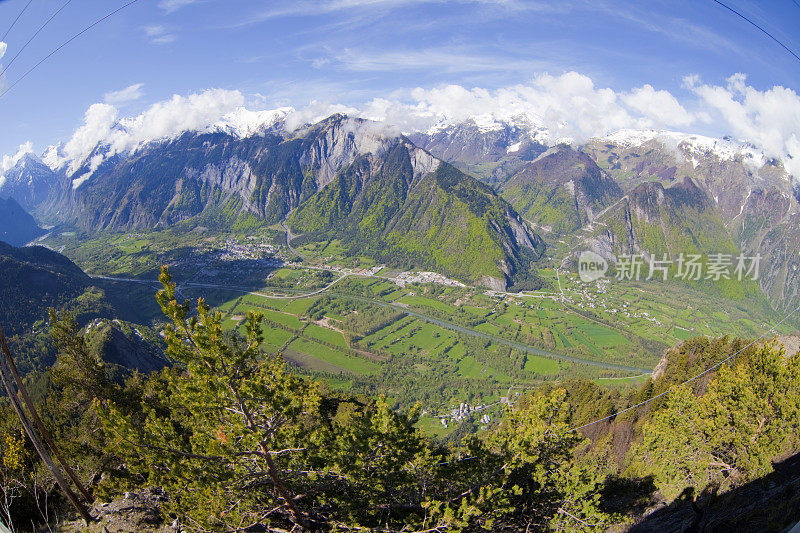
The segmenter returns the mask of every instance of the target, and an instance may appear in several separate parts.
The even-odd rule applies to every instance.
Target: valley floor
[[[289,248],[280,238],[286,230],[279,226],[248,235],[220,234],[201,227],[201,231],[168,230],[143,234],[117,234],[88,238],[77,233],[61,232],[43,239],[43,243],[62,251],[101,282],[132,287],[143,307],[154,307],[153,297],[159,264],[169,264],[182,297],[203,297],[224,314],[228,329],[240,328],[249,309],[264,313],[268,322],[263,349],[281,353],[297,370],[322,379],[335,389],[386,395],[401,406],[421,402],[426,413],[421,423],[430,433],[445,437],[463,423],[479,427],[490,423],[520,393],[544,382],[585,376],[606,386],[631,387],[644,380],[670,345],[700,335],[754,337],[765,333],[776,315],[748,302],[714,298],[688,287],[659,283],[622,283],[610,278],[584,284],[576,275],[557,268],[539,269],[546,286],[542,291],[511,293],[465,285],[435,273],[392,269],[363,257],[348,257],[336,240]]]

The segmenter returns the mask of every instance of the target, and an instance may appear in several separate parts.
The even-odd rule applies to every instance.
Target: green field
[[[318,326],[314,324],[309,324],[304,331],[304,335],[336,346],[344,349],[348,348],[347,344],[342,334],[335,330]]]
[[[419,401],[430,411],[461,401],[481,401],[503,395],[510,385],[524,389],[543,382],[585,377],[607,386],[630,386],[644,370],[653,368],[666,348],[699,335],[753,337],[766,333],[763,324],[775,324],[781,317],[759,298],[735,300],[716,297],[687,286],[662,283],[581,282],[576,275],[544,268],[539,271],[546,285],[541,291],[512,296],[483,289],[412,283],[401,286],[381,276],[397,276],[399,269],[383,268],[376,277],[361,276],[361,269],[375,265],[371,260],[347,256],[347,251],[338,240],[311,243],[298,247],[304,264],[266,269],[257,259],[228,262],[220,256],[229,242],[273,245],[277,257],[288,257],[288,249],[278,241],[279,228],[256,228],[249,234],[176,228],[139,234],[105,234],[89,236],[77,231],[58,232],[45,243],[63,252],[91,274],[139,278],[155,282],[160,264],[168,264],[184,298],[203,297],[223,315],[223,329],[242,332],[241,320],[251,309],[265,314],[263,351],[280,352],[302,372],[318,377],[336,389],[361,394],[385,394],[401,407]],[[146,308],[155,319],[160,313],[152,297],[156,286],[137,285],[130,290],[129,305]],[[343,275],[323,268],[335,265],[355,270],[321,294],[311,294]],[[781,325],[779,333],[794,332],[798,322]],[[631,371],[590,364],[631,366]]]
[[[378,367],[375,363],[356,357],[351,356],[341,351],[333,349],[329,347],[305,338],[298,338],[289,345],[288,349],[305,354],[313,358],[335,366],[343,372],[349,372],[357,374],[367,374],[376,372]]]

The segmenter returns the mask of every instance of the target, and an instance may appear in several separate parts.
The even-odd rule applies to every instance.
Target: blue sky
[[[358,106],[375,98],[405,98],[413,87],[431,91],[448,84],[495,90],[527,83],[544,72],[556,77],[572,70],[591,79],[595,86],[621,92],[648,84],[658,91],[667,91],[689,111],[697,111],[716,88],[730,87],[730,75],[746,73],[746,85],[756,91],[767,91],[777,85],[800,93],[800,62],[759,31],[710,0],[625,2],[583,1],[544,2],[519,0],[434,2],[421,0],[246,1],[242,0],[140,0],[70,44],[0,99],[0,154],[13,153],[19,144],[30,140],[38,153],[50,144],[70,138],[90,105],[105,101],[116,106],[122,115],[134,115],[161,100],[215,88],[241,91],[248,108],[302,107],[312,100]],[[119,0],[72,0],[6,71],[4,83],[11,83],[62,41],[125,1]],[[792,0],[753,2],[726,0],[729,5],[742,12],[800,54],[800,5]],[[0,62],[4,68],[39,25],[63,4],[65,0],[34,0],[6,39],[8,49]],[[28,1],[0,0],[0,37]],[[703,133],[724,134],[731,121],[705,119],[689,126]],[[693,84],[707,84],[706,97],[687,85],[687,75],[698,75]]]

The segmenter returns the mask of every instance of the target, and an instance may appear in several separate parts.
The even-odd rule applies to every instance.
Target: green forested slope
[[[600,169],[590,157],[565,145],[561,145],[549,150],[514,174],[499,187],[500,194],[513,205],[520,214],[538,226],[547,228],[557,235],[569,234],[591,221],[595,215],[618,200],[622,195],[622,191],[613,179]]]
[[[297,209],[290,220],[293,232],[304,233],[304,240],[338,237],[350,248],[350,253],[368,255],[390,264],[436,271],[455,278],[478,284],[485,284],[485,276],[501,280],[523,280],[532,275],[531,262],[537,259],[543,249],[543,242],[531,231],[526,229],[511,208],[488,187],[462,173],[454,167],[443,163],[434,172],[415,179],[407,146],[399,143],[387,154],[379,171],[371,177],[365,160],[358,161]],[[513,225],[520,227],[517,237]]]

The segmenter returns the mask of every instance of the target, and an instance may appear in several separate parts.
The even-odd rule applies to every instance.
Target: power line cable
[[[0,94],[0,99],[4,96],[15,86],[25,78],[39,66],[55,54],[74,40],[88,31],[92,28],[124,9],[137,2],[137,0],[132,0],[112,11],[84,28],[79,32],[75,34],[53,50],[47,55],[39,61]]]
[[[23,14],[31,4],[33,0],[29,0],[11,24],[4,34],[0,41],[5,41],[6,38]]]
[[[712,1],[730,11],[751,24],[778,44],[788,52],[796,59],[800,62],[800,56],[766,30],[756,23],[738,11],[730,7],[721,1],[719,0],[712,0]],[[800,6],[796,0],[794,0],[797,5]]]
[[[800,310],[800,306],[798,306],[768,331],[737,352],[700,373],[678,385],[679,386],[687,384],[696,380],[721,366],[765,338],[770,333],[785,322],[792,316]],[[608,420],[624,413],[645,405],[670,393],[671,389],[669,389],[649,399],[614,413],[614,414],[598,419],[591,422],[571,429],[570,431],[576,431],[598,423],[604,421]]]
[[[19,56],[27,47],[49,23],[71,2],[71,0],[67,0],[44,22],[28,40],[17,52],[11,60],[0,73],[0,77],[5,73]]]

